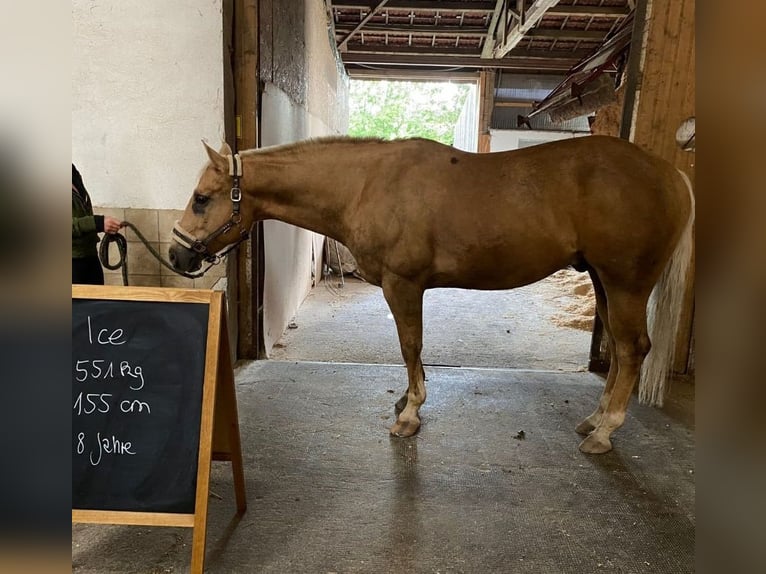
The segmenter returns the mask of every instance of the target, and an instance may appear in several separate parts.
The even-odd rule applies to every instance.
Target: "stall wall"
[[[283,144],[304,139],[346,133],[348,122],[348,80],[328,32],[327,17],[323,0],[288,0],[279,2],[267,1],[261,3],[261,79],[264,83],[261,119],[261,144],[265,146]],[[319,279],[323,238],[317,234],[276,221],[266,221],[264,226],[265,272],[264,297],[264,345],[268,354],[310,290],[313,282]]]
[[[72,110],[72,159],[82,174],[97,212],[129,220],[137,225],[155,247],[166,253],[171,226],[185,206],[206,158],[200,139],[207,138],[216,146],[224,138],[224,122],[221,0],[197,3],[192,8],[186,0],[134,0],[130,2],[96,2],[92,0],[72,0],[73,39]],[[223,266],[199,280],[192,282],[162,268],[132,233],[128,230],[130,283],[136,285],[210,287],[223,274]],[[119,272],[107,272],[107,283],[122,283]]]
[[[533,130],[496,130],[491,130],[490,151],[495,152],[513,150],[558,140],[584,136],[589,134],[581,132],[568,132]]]

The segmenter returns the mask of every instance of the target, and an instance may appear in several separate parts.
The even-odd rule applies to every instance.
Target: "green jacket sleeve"
[[[103,232],[104,226],[104,220],[103,216],[95,215],[87,215],[85,216],[72,218],[72,237],[80,237],[85,234],[96,232]]]

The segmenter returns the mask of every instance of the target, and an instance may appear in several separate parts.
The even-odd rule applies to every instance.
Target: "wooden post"
[[[480,71],[479,88],[479,107],[478,136],[478,153],[486,153],[490,152],[491,146],[491,138],[490,131],[491,121],[494,104],[494,90],[496,71],[488,69]]]
[[[626,104],[621,135],[628,133],[632,142],[667,160],[689,176],[694,184],[695,153],[681,150],[675,139],[676,131],[683,121],[695,115],[695,0],[681,0],[670,2],[639,0],[637,11],[643,6],[647,14],[642,44],[634,41],[633,51],[639,45],[643,46],[643,67],[634,73],[633,92],[626,93]],[[686,373],[691,343],[694,306],[694,262],[692,264],[684,300],[684,308],[676,344],[676,360],[673,366],[675,372]]]
[[[259,49],[259,0],[234,0],[233,28],[234,46],[233,57],[236,121],[236,150],[257,148],[260,144],[259,125],[260,92]],[[237,357],[249,359],[265,358],[263,335],[263,285],[264,263],[262,222],[256,222],[250,239],[237,250],[236,271],[237,305]]]
[[[232,149],[236,149],[237,141],[237,122],[235,104],[235,82],[234,73],[235,59],[234,0],[223,0],[222,5],[223,27],[223,82],[225,139]],[[232,352],[232,361],[236,360],[236,351],[238,344],[238,317],[239,313],[238,262],[238,256],[236,250],[231,256],[226,258],[226,290],[228,309],[228,318],[229,339]]]

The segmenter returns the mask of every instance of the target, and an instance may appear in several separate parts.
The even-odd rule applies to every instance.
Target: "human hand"
[[[121,222],[117,219],[110,216],[104,216],[104,231],[110,234],[114,234],[118,232],[121,226]]]

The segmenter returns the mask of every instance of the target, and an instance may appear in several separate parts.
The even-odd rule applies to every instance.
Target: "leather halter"
[[[202,256],[204,260],[214,264],[220,263],[222,257],[248,238],[249,234],[249,229],[241,227],[241,220],[240,205],[242,197],[239,181],[243,174],[240,154],[226,155],[229,165],[229,175],[234,179],[230,193],[230,197],[232,204],[232,214],[228,220],[204,239],[198,239],[181,227],[180,221],[176,221],[172,231],[175,241],[187,248],[196,252]],[[236,226],[239,230],[239,240],[215,253],[209,251],[210,242],[229,231]]]

